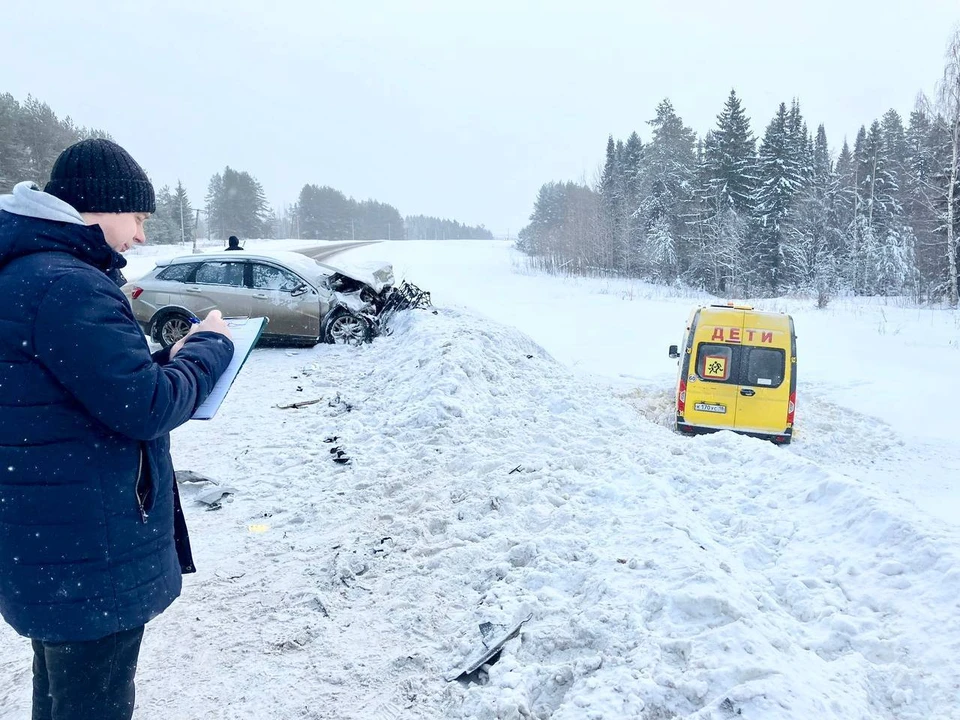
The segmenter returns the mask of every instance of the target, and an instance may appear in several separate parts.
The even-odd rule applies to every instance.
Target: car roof
[[[303,254],[292,251],[273,250],[269,251],[244,251],[223,251],[180,255],[170,258],[158,259],[157,264],[178,264],[212,260],[248,260],[252,259],[280,261],[285,263],[298,264],[306,261],[312,264],[317,262]]]
[[[336,268],[316,261],[303,254],[292,251],[243,251],[224,251],[209,253],[201,253],[177,256],[156,261],[158,266],[227,260],[234,261],[245,261],[256,260],[277,262],[303,274],[312,276],[321,275],[330,275],[338,271]]]
[[[315,260],[299,252],[282,250],[252,251],[221,251],[209,253],[190,254],[156,260],[157,268],[173,264],[187,264],[222,260],[237,261],[262,260],[277,262],[285,266],[310,280],[320,277],[328,277],[337,273],[366,284],[379,293],[386,285],[392,284],[392,266],[389,271],[390,280],[385,282],[376,276],[377,263],[350,264],[347,268],[331,265]]]

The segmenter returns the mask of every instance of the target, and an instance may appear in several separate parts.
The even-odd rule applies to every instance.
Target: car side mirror
[[[671,345],[668,350],[669,358],[676,359],[680,357],[680,354],[677,345]]]
[[[295,297],[303,295],[308,292],[309,288],[306,284],[302,283],[295,287],[291,292],[291,296]]]

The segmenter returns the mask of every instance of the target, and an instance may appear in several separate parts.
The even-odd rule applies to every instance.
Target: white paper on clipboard
[[[267,322],[267,318],[258,317],[254,318],[231,319],[227,320],[227,324],[230,329],[234,350],[233,358],[227,368],[214,387],[211,393],[192,415],[191,420],[209,420],[215,415],[227,394],[232,384],[260,336]]]

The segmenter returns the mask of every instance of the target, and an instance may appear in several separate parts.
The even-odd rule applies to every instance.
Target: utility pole
[[[391,225],[388,221],[388,242],[391,238]]]
[[[200,211],[199,207],[196,211],[195,224],[194,230],[193,245],[193,253],[197,253],[197,240]],[[181,211],[181,218],[182,216],[182,209]]]
[[[181,238],[181,244],[184,245],[185,243],[185,233],[183,211],[183,191],[182,184],[178,178],[178,190],[180,210]]]

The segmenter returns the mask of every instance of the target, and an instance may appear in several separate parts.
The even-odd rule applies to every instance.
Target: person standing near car
[[[134,679],[144,625],[165,610],[181,592],[181,573],[195,572],[169,451],[169,432],[189,419],[229,364],[234,350],[227,325],[215,310],[176,344],[153,355],[117,282],[126,260],[120,254],[145,241],[144,222],[155,209],[155,191],[143,170],[123,148],[109,140],[91,139],[69,146],[57,159],[44,192],[28,181],[16,185],[11,195],[0,196],[0,358],[0,615],[21,635],[33,640],[33,720],[130,720],[135,700]]]
[[[234,251],[243,250],[244,248],[240,246],[240,242],[238,236],[231,235],[228,239],[228,245],[225,249],[225,251]]]

